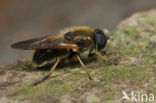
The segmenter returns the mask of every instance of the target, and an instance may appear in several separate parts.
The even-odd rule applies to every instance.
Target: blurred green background
[[[110,30],[114,30],[116,26],[120,21],[129,16],[133,13],[136,12],[141,11],[148,10],[155,7],[156,3],[156,0],[101,0],[1,0],[0,3],[0,65],[6,64],[15,60],[28,57],[30,53],[30,51],[25,51],[17,50],[10,48],[10,45],[15,42],[23,40],[42,36],[51,35],[56,33],[61,29],[72,26],[89,26],[95,28],[107,28]]]

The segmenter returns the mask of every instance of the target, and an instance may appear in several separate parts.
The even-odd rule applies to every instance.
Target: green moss
[[[146,70],[137,69],[132,70],[130,72],[131,76],[130,83],[133,84],[142,84],[146,82],[147,82],[148,78],[149,80],[148,76],[150,76],[150,72],[149,74]]]
[[[140,53],[142,52],[141,47],[140,47],[136,45],[132,45],[130,49],[128,50],[127,54],[132,56],[136,56]]]
[[[106,86],[102,92],[102,95],[99,97],[103,100],[112,101],[114,100],[114,95],[118,94],[119,92],[120,91],[116,88],[112,88],[111,86]]]
[[[31,90],[28,88],[19,88],[15,91],[20,95],[23,94],[21,95],[26,95],[27,96],[31,94],[32,90]]]
[[[132,36],[137,35],[138,31],[138,26],[128,26],[130,27],[126,27],[129,29],[125,31],[126,34],[130,36]]]
[[[136,83],[142,83],[147,82],[148,78],[148,76],[151,74],[145,69],[134,68],[130,68],[122,66],[121,67],[115,68],[104,68],[101,70],[99,71],[101,72],[96,73],[97,77],[99,75],[101,75],[100,79],[99,77],[100,81],[103,81],[103,83],[99,85],[109,84],[112,84],[114,81],[114,83],[118,81],[131,81],[131,83],[136,84],[134,83],[138,84]]]
[[[153,35],[156,35],[156,27],[155,25]]]
[[[156,62],[156,57],[155,55],[152,59],[154,62],[155,64]]]
[[[147,48],[151,50],[156,50],[156,42],[149,41],[151,42],[148,42]]]
[[[25,100],[27,97],[27,99],[32,97],[32,93],[33,95],[37,90],[33,88],[29,88],[25,87],[22,88],[20,87],[16,88],[12,91],[13,95],[12,93],[11,96],[13,99],[17,99],[21,101]]]
[[[143,17],[138,20],[141,22],[146,23],[152,25],[156,22],[156,19],[155,18],[147,17]]]

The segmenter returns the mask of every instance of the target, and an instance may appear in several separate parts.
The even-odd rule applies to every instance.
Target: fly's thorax
[[[92,37],[90,36],[86,37],[82,38],[84,39],[78,38],[76,40],[76,44],[78,45],[80,53],[81,52],[88,51],[92,51],[90,50],[94,49],[95,45],[94,47],[94,42]]]
[[[86,51],[87,49],[92,47],[93,45],[94,47],[94,39],[93,41],[94,37],[94,33],[93,29],[86,27],[79,27],[77,28],[73,28],[67,32],[65,32],[64,37],[65,41],[71,44],[74,44],[78,46],[79,50],[76,51]],[[75,51],[77,50],[72,50]]]

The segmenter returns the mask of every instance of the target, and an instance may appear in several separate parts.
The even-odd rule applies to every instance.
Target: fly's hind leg
[[[57,59],[55,63],[52,67],[48,74],[39,81],[33,84],[34,85],[36,85],[48,79],[55,69],[58,64],[61,60],[62,59],[58,58]]]
[[[81,59],[79,55],[76,55],[76,56],[84,70],[85,70],[90,80],[92,80],[92,79],[87,69]]]

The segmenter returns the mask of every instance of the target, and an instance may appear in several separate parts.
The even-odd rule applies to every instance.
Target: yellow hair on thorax
[[[80,30],[89,31],[87,32],[91,32],[95,31],[91,28],[86,26],[77,26],[73,27],[70,27],[60,31],[61,34],[67,34],[65,33],[70,32]]]

